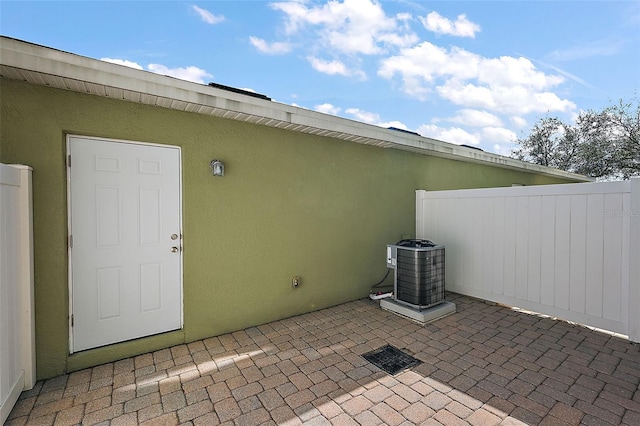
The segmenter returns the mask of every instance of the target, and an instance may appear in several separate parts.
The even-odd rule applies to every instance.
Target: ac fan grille
[[[395,298],[399,301],[422,309],[443,302],[445,298],[445,251],[443,246],[438,248],[421,250],[397,248],[397,266],[395,280]]]

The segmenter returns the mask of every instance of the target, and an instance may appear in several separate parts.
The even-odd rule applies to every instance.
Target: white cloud
[[[460,81],[475,79],[479,82],[496,86],[511,86],[515,84],[525,84],[532,88],[538,89],[555,86],[565,81],[561,76],[549,75],[537,70],[533,64],[527,58],[516,58],[505,56],[497,58],[485,58],[479,55],[454,46],[449,50],[425,41],[413,47],[402,49],[399,55],[393,56],[383,60],[379,72],[382,77],[389,78],[396,74],[401,74],[403,78],[412,77],[417,78],[422,82],[432,82],[439,78],[451,78]]]
[[[577,106],[571,101],[559,98],[554,92],[537,92],[526,85],[510,86],[486,86],[470,84],[464,85],[457,81],[449,80],[443,85],[436,88],[440,96],[456,104],[468,107],[481,108],[501,112],[506,114],[513,113],[522,115],[532,113],[544,113],[550,111],[570,112]]]
[[[470,133],[463,129],[458,127],[445,128],[430,124],[426,124],[420,126],[416,132],[423,136],[459,145],[465,144],[474,146],[480,143],[479,135]]]
[[[338,60],[328,61],[318,58],[311,56],[307,57],[307,59],[313,68],[317,71],[325,74],[334,75],[336,74],[346,76],[353,76],[357,77],[362,80],[366,79],[366,75],[363,71],[354,69],[350,69],[342,62]]]
[[[125,66],[136,69],[140,70],[144,70],[142,66],[134,62],[126,60],[120,59],[105,58],[107,57],[99,59],[106,62],[107,62]]]
[[[493,147],[493,152],[499,155],[510,157],[516,147],[515,145],[511,144],[503,145],[505,144],[494,144]]]
[[[488,143],[504,143],[515,142],[518,136],[512,130],[502,127],[484,127],[481,131],[481,141]]]
[[[190,81],[203,84],[206,82],[203,80],[207,77],[212,78],[213,76],[200,68],[193,66],[173,68],[169,68],[160,64],[149,64],[147,68],[150,71],[155,73],[169,76],[184,80]]]
[[[516,134],[509,129],[503,127],[487,126],[475,131],[469,131],[461,127],[442,127],[432,124],[424,124],[418,128],[418,133],[423,136],[428,137],[455,144],[462,145],[462,144],[476,146],[482,144],[486,146],[499,144],[512,143],[516,140]]]
[[[261,52],[267,54],[271,54],[275,55],[289,53],[292,49],[291,44],[286,42],[275,42],[269,43],[264,40],[263,39],[251,36],[249,39],[251,44],[255,47]]]
[[[528,124],[527,120],[522,117],[518,116],[513,116],[509,118],[513,124],[519,128],[524,128],[528,126]]]
[[[383,34],[378,37],[378,40],[384,43],[397,46],[410,46],[414,44],[419,41],[418,37],[414,34],[386,33],[388,34]]]
[[[403,123],[399,121],[392,121],[388,122],[381,122],[376,124],[379,126],[385,128],[393,127],[394,128],[405,130],[409,130],[407,126]]]
[[[213,76],[204,70],[194,66],[173,68],[169,68],[161,64],[149,64],[146,69],[148,71],[158,74],[165,75],[188,81],[204,84],[205,82],[205,78],[213,78]],[[140,70],[145,70],[145,68],[135,62],[122,59],[105,58],[101,58],[102,61],[108,62],[121,65]]]
[[[402,49],[398,55],[392,56],[383,60],[378,71],[378,75],[391,80],[397,73],[403,78],[404,90],[409,94],[421,98],[423,93],[429,89],[437,79],[444,76],[464,80],[478,77],[478,67],[481,57],[459,48],[454,48],[449,52],[444,48],[436,46],[429,42],[425,41],[413,47]]]
[[[563,76],[551,75],[539,71],[529,59],[504,56],[497,58],[486,58],[474,53],[455,47],[448,50],[425,41],[411,48],[401,49],[400,54],[384,59],[377,73],[384,78],[391,79],[397,75],[401,76],[404,92],[421,100],[425,100],[434,90],[443,98],[468,108],[479,108],[514,115],[523,115],[531,112],[570,111],[575,108],[575,103],[562,99],[548,90],[564,82]]]
[[[349,108],[345,110],[346,113],[351,115],[358,120],[367,123],[371,124],[380,121],[380,117],[378,114],[361,110],[357,108]]]
[[[207,10],[199,7],[195,5],[192,5],[192,10],[196,12],[205,23],[212,24],[216,24],[221,22],[225,20],[225,17],[222,15],[215,15]]]
[[[442,16],[434,10],[425,17],[420,19],[424,27],[430,31],[440,34],[474,38],[476,33],[481,30],[480,26],[468,20],[465,14],[462,14],[457,17],[456,21],[452,21],[447,18]]]
[[[401,14],[396,17],[387,17],[379,2],[368,0],[345,0],[341,2],[333,0],[321,5],[315,5],[300,1],[276,2],[271,4],[272,8],[285,13],[285,33],[290,34],[297,33],[302,28],[308,26],[314,28],[321,43],[339,52],[353,54],[378,54],[383,52],[386,45],[397,46],[407,46],[416,42],[418,38],[406,28],[401,28],[398,24],[404,22],[407,18],[406,14]]]
[[[443,121],[447,121],[460,124],[466,126],[474,127],[495,126],[502,126],[502,120],[497,116],[485,111],[470,109],[463,109],[458,111],[454,117],[440,120]]]
[[[334,115],[338,115],[342,109],[329,103],[323,103],[325,104],[316,105],[314,108],[316,111],[324,113]]]
[[[398,13],[396,16],[397,21],[406,24],[404,25],[408,25],[408,22],[412,20],[413,18],[411,14],[407,12],[400,12],[402,13]]]
[[[270,4],[271,8],[282,12],[286,15],[285,20],[285,30],[287,34],[292,34],[298,31],[302,25],[303,25],[307,22],[317,23],[319,18],[310,15],[306,6],[300,2],[292,1],[288,2],[277,2]]]
[[[341,62],[336,60],[330,61],[326,61],[315,57],[309,56],[307,59],[315,70],[323,73],[331,75],[336,74],[348,76],[349,73],[345,64]]]
[[[481,58],[479,62],[478,71],[478,81],[498,86],[503,86],[508,87],[522,84],[537,90],[553,87],[565,81],[562,76],[546,74],[538,70],[529,59],[522,57],[516,58],[508,56],[502,56],[498,58]]]
[[[362,110],[358,108],[348,108],[343,111],[355,120],[369,124],[373,124],[385,128],[394,127],[399,129],[408,130],[408,127],[403,123],[399,121],[394,121],[382,122],[379,114],[372,112]],[[333,115],[337,115],[342,112],[342,108],[329,103],[324,103],[319,105],[314,106],[314,110],[324,113]]]

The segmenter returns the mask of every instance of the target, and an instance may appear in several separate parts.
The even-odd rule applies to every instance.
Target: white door
[[[71,317],[71,352],[83,350],[182,328],[182,278],[180,149],[176,147],[149,145],[74,136],[68,136],[69,166],[69,197]]]

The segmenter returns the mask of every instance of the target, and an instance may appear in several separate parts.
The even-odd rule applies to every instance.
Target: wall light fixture
[[[224,176],[224,163],[216,159],[215,159],[211,161],[210,166],[212,169],[212,175],[215,176]]]

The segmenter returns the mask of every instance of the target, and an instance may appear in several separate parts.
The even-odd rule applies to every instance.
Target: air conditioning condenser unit
[[[429,240],[421,239],[407,239],[391,245],[387,245],[387,267],[394,269],[394,285],[392,299],[399,303],[415,309],[425,309],[445,302],[445,246],[436,244]]]

